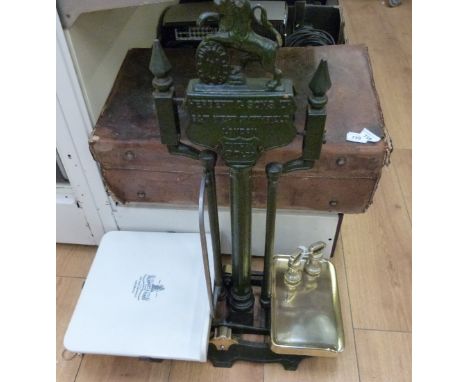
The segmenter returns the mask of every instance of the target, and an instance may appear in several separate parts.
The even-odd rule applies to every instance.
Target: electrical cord
[[[323,30],[316,29],[312,26],[303,26],[292,33],[286,37],[285,42],[285,47],[293,47],[314,46],[331,45],[335,45],[335,41],[333,37],[327,32]]]

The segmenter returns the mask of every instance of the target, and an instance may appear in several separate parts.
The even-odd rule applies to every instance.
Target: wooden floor
[[[231,369],[219,369],[207,364],[167,361],[158,364],[139,361],[135,359],[88,355],[67,360],[62,358],[63,336],[96,250],[92,247],[57,245],[57,380],[86,382],[151,381],[237,381],[282,381],[327,381],[360,382],[376,381],[402,382],[411,380],[411,152],[411,1],[403,0],[403,6],[395,8],[384,7],[379,0],[343,0],[345,12],[347,33],[350,43],[365,43],[369,48],[377,86],[387,127],[394,145],[391,165],[385,169],[373,204],[365,214],[345,216],[341,236],[334,261],[337,269],[347,345],[345,352],[336,359],[310,359],[302,362],[296,372],[286,372],[278,365],[264,365],[239,362]]]

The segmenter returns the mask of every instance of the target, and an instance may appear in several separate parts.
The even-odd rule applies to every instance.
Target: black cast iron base
[[[239,341],[239,344],[233,344],[226,350],[219,350],[212,344],[209,345],[208,352],[208,358],[215,367],[229,368],[233,366],[234,362],[239,361],[244,361],[266,363],[281,363],[285,370],[293,371],[296,370],[301,360],[308,357],[305,356],[277,354],[271,351],[267,343],[244,341]]]
[[[255,325],[253,322],[255,308],[247,314],[233,311],[228,301],[219,299],[218,302],[218,319],[213,321],[212,326],[212,330],[222,326],[231,328],[232,332],[237,338],[237,343],[231,345],[227,350],[218,350],[216,346],[212,343],[209,344],[208,353],[208,358],[215,367],[231,368],[236,361],[244,361],[266,363],[281,363],[285,370],[296,370],[301,360],[309,357],[300,355],[294,355],[278,354],[271,351],[269,344],[262,341],[255,342],[241,339],[239,335],[248,334],[252,334],[262,336],[270,336],[270,307],[269,300],[261,301],[255,300],[258,305],[262,308],[257,310],[258,314]],[[262,285],[263,277],[263,272],[253,271],[250,280],[251,284],[254,288],[258,288]],[[223,271],[223,280],[224,288],[227,292],[231,287],[231,274]],[[221,311],[228,313],[223,315]]]

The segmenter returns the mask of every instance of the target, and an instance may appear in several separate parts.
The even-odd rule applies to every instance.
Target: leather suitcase
[[[371,203],[384,165],[388,164],[391,150],[391,142],[385,130],[383,118],[373,79],[367,48],[361,45],[338,45],[334,46],[297,48],[280,48],[277,64],[283,71],[284,77],[292,79],[295,87],[297,108],[295,123],[298,131],[303,130],[307,98],[310,94],[308,84],[319,61],[323,58],[328,60],[332,86],[328,94],[326,132],[320,160],[316,161],[314,169],[287,174],[281,178],[278,196],[278,208],[283,209],[326,211],[346,213],[363,213]],[[193,206],[197,204],[202,168],[196,161],[169,154],[165,146],[159,142],[159,129],[152,97],[152,75],[149,70],[150,49],[133,49],[128,52],[90,140],[90,145],[94,158],[99,162],[106,185],[115,198],[122,203],[138,202]],[[271,161],[285,162],[301,155],[302,138],[299,133],[295,140],[287,146],[265,152],[253,169],[253,207],[266,207],[266,186],[265,165]],[[183,103],[184,92],[189,79],[196,77],[193,49],[165,49],[173,68],[170,76],[174,78],[181,128],[184,132],[188,122]],[[216,170],[219,205],[229,206],[229,179],[228,168],[219,160]],[[365,127],[383,139],[376,143],[360,144],[346,141],[347,131],[360,132]],[[249,70],[252,76],[262,75],[260,65],[253,65]]]

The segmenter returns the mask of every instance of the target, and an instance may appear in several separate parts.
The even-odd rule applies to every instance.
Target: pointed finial
[[[322,59],[319,64],[309,84],[309,87],[313,95],[312,97],[309,97],[309,102],[312,107],[318,109],[323,107],[327,103],[328,99],[326,95],[331,86],[331,82],[328,67],[327,61]]]
[[[153,43],[152,53],[149,68],[155,77],[153,80],[153,85],[157,90],[161,91],[165,91],[169,89],[172,84],[172,78],[168,74],[172,68],[170,63],[158,39],[155,39]]]

